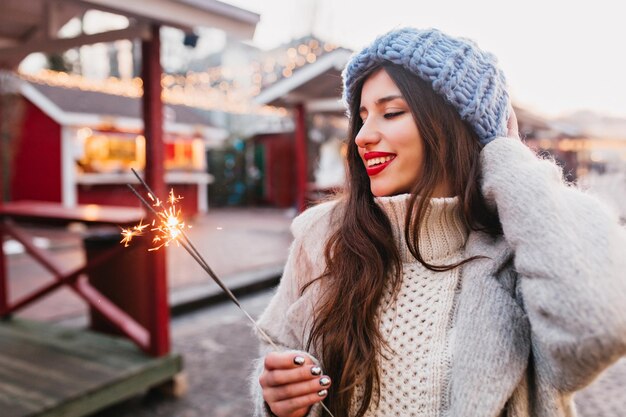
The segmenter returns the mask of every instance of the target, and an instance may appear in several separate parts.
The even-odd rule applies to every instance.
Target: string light
[[[254,104],[253,98],[265,88],[283,78],[290,78],[298,68],[315,62],[320,56],[337,48],[335,45],[306,37],[296,45],[292,45],[287,49],[277,49],[267,54],[263,60],[250,63],[248,67],[239,68],[213,67],[201,72],[188,72],[184,74],[163,74],[161,81],[163,99],[165,103],[191,106],[207,110],[220,110],[233,113],[280,115],[286,113],[272,106],[260,106]],[[28,81],[54,86],[97,92],[134,98],[143,96],[143,83],[141,78],[123,79],[112,77],[102,80],[89,79],[77,74],[43,70],[33,75],[21,74],[22,78]]]

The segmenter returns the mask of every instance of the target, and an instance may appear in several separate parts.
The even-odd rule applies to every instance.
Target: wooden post
[[[5,198],[5,183],[4,185],[5,177],[5,169],[8,171],[7,167],[11,166],[8,160],[8,150],[7,138],[4,132],[5,132],[6,127],[4,124],[5,98],[0,90],[0,203],[2,203],[9,200]],[[7,177],[11,177],[7,173]]]
[[[5,203],[5,191],[4,182],[5,180],[4,171],[8,165],[8,147],[4,133],[6,128],[4,125],[5,99],[0,91],[0,204]],[[8,285],[7,283],[8,279],[3,245],[4,241],[4,219],[0,218],[0,316],[4,315],[8,306]]]
[[[304,105],[301,103],[296,105],[294,109],[295,123],[295,151],[296,173],[296,200],[298,212],[302,212],[306,207],[307,203],[306,199],[307,195],[308,173],[307,152],[306,118]]]
[[[7,285],[8,278],[5,260],[5,256],[3,247],[4,235],[4,219],[0,218],[0,317],[4,315],[8,308],[8,283]]]
[[[143,106],[144,129],[146,140],[146,155],[145,180],[159,198],[166,199],[166,186],[164,180],[163,112],[161,78],[162,70],[160,62],[160,26],[154,23],[151,27],[151,38],[142,42],[142,50]],[[147,275],[153,286],[147,289],[151,295],[150,304],[150,323],[148,328],[151,338],[149,353],[155,356],[162,356],[168,354],[170,349],[169,328],[169,316],[166,269],[166,250],[151,251],[147,256],[148,260]]]

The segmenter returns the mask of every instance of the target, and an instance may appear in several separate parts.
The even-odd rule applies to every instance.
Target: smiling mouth
[[[396,154],[385,154],[383,155],[379,154],[377,155],[373,153],[369,155],[365,154],[365,165],[368,176],[372,176],[376,175],[382,171],[396,158]]]
[[[391,155],[389,156],[374,158],[370,159],[366,161],[367,168],[377,166],[388,162],[395,158],[395,156]]]

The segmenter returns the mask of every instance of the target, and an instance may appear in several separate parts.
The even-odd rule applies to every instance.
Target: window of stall
[[[146,141],[144,135],[126,132],[93,130],[89,128],[82,128],[77,130],[76,138],[77,142],[76,156],[77,166],[80,173],[106,173],[127,172],[132,168],[139,170],[143,170],[145,166],[145,151]],[[171,171],[201,172],[205,170],[205,156],[204,141],[198,136],[171,135],[165,135],[165,169]]]

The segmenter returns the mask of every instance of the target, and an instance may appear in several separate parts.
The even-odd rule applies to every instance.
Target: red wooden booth
[[[129,169],[143,172],[146,166],[146,140],[142,128],[140,100],[124,96],[57,86],[40,82],[22,81],[21,88],[24,110],[20,137],[17,142],[9,191],[11,200],[38,200],[62,203],[65,207],[73,207],[79,204],[98,204],[137,207],[139,203],[124,184],[137,182]],[[174,188],[177,194],[183,196],[182,207],[187,216],[207,211],[208,205],[207,185],[213,180],[206,170],[206,142],[221,142],[227,135],[226,131],[212,126],[204,115],[192,108],[180,105],[167,105],[165,109],[166,119],[164,125],[164,180],[167,189]]]
[[[349,50],[338,48],[319,57],[316,61],[301,68],[288,77],[282,78],[262,91],[254,100],[258,103],[288,108],[292,110],[295,123],[294,160],[296,206],[300,212],[307,207],[313,189],[310,165],[312,161],[307,151],[309,139],[307,131],[308,127],[306,122],[308,114],[319,113],[344,114],[346,108],[340,103],[341,89],[341,72],[351,54]]]
[[[35,247],[18,223],[23,220],[49,223],[79,221],[86,223],[125,224],[136,221],[138,216],[127,208],[120,210],[131,215],[121,220],[101,205],[79,206],[80,201],[98,201],[98,194],[86,190],[100,185],[94,178],[114,188],[119,182],[107,183],[102,175],[120,174],[118,168],[111,169],[112,155],[122,156],[117,161],[141,164],[139,148],[145,143],[144,179],[157,196],[166,196],[167,183],[178,182],[197,186],[204,181],[168,177],[167,148],[164,143],[192,142],[202,136],[168,130],[161,97],[160,25],[169,25],[191,32],[195,26],[215,27],[241,38],[252,37],[259,15],[215,0],[194,1],[190,0],[29,0],[0,2],[0,68],[13,70],[29,53],[62,51],[82,45],[126,39],[141,38],[143,99],[137,102],[136,118],[141,120],[133,129],[120,123],[60,123],[67,110],[51,114],[31,100],[28,108],[30,124],[26,127],[22,145],[31,147],[18,156],[11,189],[19,193],[40,192],[39,199],[49,201],[31,203],[9,202],[0,207],[1,235],[8,234],[23,243],[30,255],[53,275],[54,281],[20,300],[12,300],[7,291],[4,258],[0,255],[0,315],[5,319],[0,322],[0,356],[8,359],[3,367],[3,382],[0,387],[0,414],[13,417],[62,415],[68,417],[84,416],[173,378],[181,368],[180,355],[170,353],[169,317],[165,251],[153,251],[142,274],[149,278],[145,290],[150,294],[149,323],[145,326],[132,319],[86,282],[82,274],[106,261],[107,253],[74,271],[66,271],[47,254]],[[11,313],[27,303],[33,302],[62,285],[69,286],[148,355],[143,354],[128,342],[84,331],[78,331],[11,319]],[[91,8],[126,16],[129,22],[126,28],[91,34],[81,34],[73,38],[58,38],[59,28]],[[93,143],[96,150],[93,155],[74,143]],[[103,163],[96,172],[87,172],[97,161]],[[0,195],[4,198],[4,178],[0,178]],[[79,174],[95,174],[90,185],[87,176],[81,179]],[[114,153],[98,155],[98,146]],[[1,116],[7,109],[0,106],[0,120],[7,122]],[[84,212],[90,208],[98,210],[99,214]],[[189,152],[182,150],[182,160],[186,159]],[[81,160],[90,164],[76,167]]]

